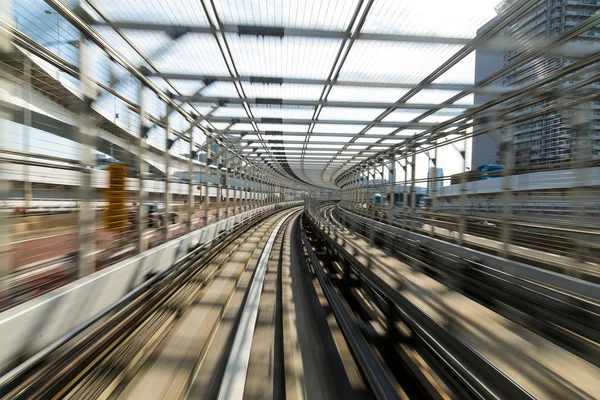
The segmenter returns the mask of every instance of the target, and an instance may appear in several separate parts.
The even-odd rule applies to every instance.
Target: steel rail
[[[110,344],[111,337],[121,337],[123,332],[134,332],[135,326],[144,320],[136,317],[151,315],[160,303],[160,299],[166,299],[177,290],[178,286],[194,273],[199,272],[224,248],[244,232],[260,223],[264,218],[280,212],[281,207],[270,211],[252,216],[242,223],[234,226],[231,230],[222,232],[211,241],[193,250],[173,266],[143,283],[116,303],[108,307],[11,371],[0,378],[0,395],[4,398],[29,398],[36,393],[44,393],[49,394],[51,390],[60,390],[60,382],[79,373],[73,366],[104,350],[100,344]],[[81,338],[76,345],[66,349],[66,345],[79,337]],[[56,374],[64,368],[73,371],[68,374]],[[50,363],[46,365],[49,355],[56,355]],[[60,349],[64,349],[62,353],[56,354]],[[194,264],[196,268],[188,268]]]
[[[447,366],[448,370],[458,382],[462,382],[462,388],[474,398],[481,399],[498,399],[503,398],[532,400],[533,398],[529,393],[492,365],[470,346],[459,338],[450,332],[403,296],[400,292],[390,286],[374,272],[361,263],[326,232],[317,217],[310,212],[307,214],[312,227],[327,245],[334,252],[346,262],[360,281],[366,285],[376,294],[394,306],[394,312],[398,314],[401,320],[417,335],[419,339],[443,365]]]

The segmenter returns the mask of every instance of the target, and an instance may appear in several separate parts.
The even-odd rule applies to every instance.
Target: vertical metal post
[[[163,220],[164,240],[166,241],[170,239],[170,231],[169,227],[170,223],[171,199],[170,184],[170,146],[169,133],[170,129],[169,124],[169,116],[173,108],[167,103],[166,110],[165,125],[165,151],[164,155],[165,175],[164,209]]]
[[[91,206],[92,195],[93,191],[91,177],[92,179],[92,168],[94,163],[93,142],[96,136],[93,127],[92,122],[88,118],[93,101],[97,98],[97,93],[88,73],[90,60],[88,54],[87,44],[85,42],[85,38],[81,38],[79,45],[79,49],[80,81],[83,95],[84,109],[80,114],[79,123],[78,134],[81,151],[81,173],[80,198],[81,200],[79,214],[79,257],[78,274],[80,278],[88,275],[94,272],[95,268],[94,250],[95,244],[95,213]]]
[[[245,190],[246,190],[245,185],[246,176],[243,170],[241,170],[240,173],[240,184],[241,188],[240,193],[240,201],[241,201],[240,205],[241,211],[247,211],[247,198]]]
[[[411,219],[410,228],[412,232],[415,228],[416,208],[416,181],[415,183],[416,177],[416,153],[413,153],[412,157],[411,174],[411,192],[410,190],[411,196]]]
[[[438,146],[435,142],[434,155],[431,159],[433,167],[433,175],[431,185],[431,192],[429,195],[431,198],[431,211],[429,215],[431,216],[430,221],[430,236],[433,237],[435,236],[435,215],[437,207],[437,188],[438,184],[437,169],[437,160]]]
[[[512,143],[513,135],[513,131],[510,126],[502,137],[503,153],[503,162],[505,167],[502,171],[502,185],[503,189],[502,198],[503,202],[502,211],[502,239],[503,245],[501,255],[507,259],[510,252],[510,247],[512,224],[511,226],[510,218],[512,202],[512,194],[511,181],[513,157],[512,156],[513,148]]]
[[[230,212],[229,208],[230,206],[230,199],[229,201],[230,193],[230,176],[229,171],[231,166],[230,159],[230,154],[228,153],[226,154],[225,167],[225,186],[226,184],[225,193],[225,216],[229,218]]]
[[[137,208],[137,252],[140,253],[147,250],[148,244],[143,234],[145,229],[148,225],[147,212],[144,203],[146,199],[146,194],[144,190],[144,181],[148,171],[148,165],[144,161],[147,144],[145,139],[146,129],[144,122],[146,117],[145,110],[145,86],[140,83],[139,92],[140,125],[140,129],[137,152],[138,157],[137,161],[138,177]]]
[[[384,170],[385,166],[385,160],[386,159],[382,158],[380,159],[381,165],[381,188],[380,192],[381,198],[381,204],[379,212],[379,219],[380,223],[383,219],[385,206],[384,208],[384,206],[385,200],[384,202],[385,196],[385,180],[384,176],[385,174]]]
[[[222,167],[221,162],[220,146],[217,143],[216,152],[216,158],[215,162],[216,166],[216,186],[215,221],[220,221],[220,207],[222,195],[221,174],[222,173],[221,168]]]
[[[190,139],[189,142],[188,167],[188,178],[189,180],[188,185],[187,216],[188,214],[187,227],[189,233],[193,228],[194,206],[194,179],[193,162],[192,155],[194,151],[193,138],[193,132],[195,125],[194,121],[188,130]]]
[[[233,176],[233,215],[237,214],[237,192],[238,188],[237,179],[237,173],[238,171],[237,166],[237,162],[234,164],[232,172]]]
[[[460,152],[462,160],[462,173],[460,177],[460,196],[459,201],[460,205],[459,216],[459,231],[458,244],[462,246],[464,242],[464,237],[466,229],[466,188],[467,178],[466,155],[466,148],[467,142],[465,138],[463,150]]]
[[[391,225],[393,222],[394,200],[395,193],[396,171],[396,157],[395,153],[392,153],[390,158],[389,179],[388,194],[389,198],[388,211],[388,221]]]
[[[408,214],[407,216],[408,194],[408,169],[409,165],[408,161],[408,157],[405,156],[403,169],[404,171],[404,180],[402,197],[403,199],[403,204],[402,208],[403,220],[402,225],[405,230],[407,227],[407,222]]]
[[[31,63],[30,58],[26,56],[23,62],[24,76],[23,95],[23,99],[27,104],[31,104],[31,93],[32,89],[31,84]],[[27,154],[30,150],[29,142],[31,133],[30,131],[32,124],[32,112],[30,106],[26,106],[23,110],[24,114],[24,121],[25,131],[23,135],[23,152]],[[27,213],[31,207],[30,203],[32,199],[32,185],[29,174],[29,166],[26,164],[22,166],[24,174],[24,191],[25,209]]]
[[[205,188],[204,193],[205,197],[204,198],[204,226],[208,225],[209,218],[208,216],[209,212],[210,196],[210,182],[211,178],[210,173],[210,165],[211,143],[211,138],[206,137],[205,144],[205,171],[204,178],[205,182],[204,186]]]

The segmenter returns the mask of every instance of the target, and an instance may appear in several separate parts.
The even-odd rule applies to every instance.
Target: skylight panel
[[[443,90],[423,89],[410,98],[406,103],[416,103],[433,104],[437,104],[442,103],[459,93],[459,91],[447,90]]]
[[[380,135],[389,134],[398,128],[388,127],[373,127],[366,131],[365,135],[376,135],[374,134]]]
[[[242,118],[247,116],[245,109],[240,105],[232,105],[220,107],[214,111],[211,115],[217,117],[225,117]]]
[[[304,133],[308,131],[309,125],[295,124],[279,124],[259,123],[258,126],[260,131],[274,131],[293,132]]]
[[[314,112],[314,107],[291,107],[256,105],[252,105],[251,110],[254,116],[258,118],[272,118],[295,119],[311,119]]]
[[[371,121],[381,114],[386,109],[362,108],[329,107],[323,107],[319,116],[319,119],[328,120],[352,120],[361,121],[359,120]]]
[[[211,75],[228,75],[229,73],[221,53],[215,40],[211,34],[188,33],[172,43],[168,48],[152,60],[156,66],[161,72],[170,73],[204,74]]]
[[[442,75],[433,82],[436,83],[463,84],[474,84],[475,57],[475,53],[472,52]]]
[[[395,102],[408,92],[408,89],[388,88],[364,87],[344,86],[334,85],[326,99],[333,101],[382,102]]]
[[[461,46],[440,44],[406,43],[396,42],[364,40],[358,40],[352,48],[341,70],[339,79],[352,81],[397,82],[415,84],[419,82],[451,56],[459,50]]]
[[[216,9],[224,24],[281,27],[329,30],[346,30],[358,2],[357,0],[318,0],[296,1],[252,2],[245,0],[227,0],[215,2]]]
[[[122,21],[131,22],[143,22],[157,24],[179,25],[208,26],[208,22],[203,10],[195,0],[170,0],[166,2],[163,0],[129,0],[124,2],[111,0],[94,0],[93,4],[97,6],[106,16],[112,22]]]
[[[362,29],[362,32],[388,34],[425,35],[439,37],[474,38],[477,30],[488,21],[495,17],[494,7],[498,4],[498,0],[430,0],[426,1],[416,0],[401,1],[393,0],[376,0],[373,5]]]
[[[142,54],[150,59],[152,59],[161,54],[170,44],[173,40],[163,31],[151,31],[127,30],[125,29],[120,31],[125,38],[131,42]]]
[[[341,42],[339,39],[297,37],[279,37],[240,36],[233,34],[227,34],[227,40],[239,73],[243,75],[248,75],[274,77],[289,77],[315,79],[326,79],[328,76]]]
[[[411,121],[420,115],[421,115],[429,110],[423,109],[397,109],[383,119],[383,121],[388,122],[407,122]]]
[[[301,100],[318,100],[323,89],[322,85],[289,84],[273,84],[255,83],[243,82],[242,85],[246,96],[250,98],[275,98]]]
[[[367,126],[365,125],[343,125],[331,124],[315,123],[314,126],[313,132],[326,133],[333,133],[340,132],[344,133],[355,134],[359,132]]]
[[[170,79],[169,82],[177,91],[183,95],[190,96],[196,94],[199,90],[205,86],[203,82],[199,81],[190,80],[186,80]]]
[[[239,131],[254,131],[252,124],[246,123],[236,123],[230,127],[230,130]]]
[[[442,109],[420,121],[425,122],[438,123],[443,122],[455,117],[465,111],[465,109]]]

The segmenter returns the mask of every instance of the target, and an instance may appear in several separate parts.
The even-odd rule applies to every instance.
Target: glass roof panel
[[[94,0],[94,3],[105,16],[112,21],[143,22],[158,24],[203,26],[208,26],[208,21],[202,7],[199,7],[196,0],[129,0],[124,2],[111,0]]]
[[[289,77],[315,79],[327,79],[341,41],[337,39],[294,37],[269,37],[239,36],[235,34],[227,34],[227,40],[239,74],[244,75],[275,77]]]
[[[295,119],[311,119],[314,112],[314,107],[297,107],[289,106],[289,107],[262,105],[252,105],[251,110],[254,116],[258,118],[272,118]]]
[[[475,55],[476,53],[472,52],[442,75],[433,82],[436,83],[466,84],[474,84]]]
[[[205,86],[203,82],[199,81],[187,80],[169,79],[169,83],[175,87],[175,89],[183,95],[192,95],[196,94],[199,90]]]
[[[464,97],[460,99],[453,103],[453,104],[464,105],[473,105],[474,103],[474,94],[471,93]]]
[[[104,38],[116,51],[120,53],[124,56],[130,61],[138,66],[147,65],[141,56],[113,29],[107,26],[94,26],[94,30]]]
[[[247,117],[247,114],[243,106],[239,105],[227,105],[229,106],[220,107],[215,110],[212,114],[212,116],[219,117],[231,117],[238,118]]]
[[[456,116],[459,115],[467,109],[442,109],[423,119],[422,118],[422,122],[427,122],[436,123],[443,122]]]
[[[355,143],[374,143],[379,139],[375,138],[369,138],[361,137],[356,140]]]
[[[387,134],[389,134],[398,128],[388,127],[372,127],[365,133],[366,135],[375,134],[382,135]]]
[[[172,40],[164,31],[150,31],[128,30],[121,30],[121,32],[125,38],[131,42],[142,54],[150,59],[152,59],[163,52],[170,46]]]
[[[323,107],[319,115],[319,119],[326,120],[341,120],[372,121],[386,109],[364,108],[356,108],[334,107]]]
[[[356,134],[366,127],[366,125],[345,125],[329,124],[315,123],[314,125],[313,132],[324,133],[333,133],[340,132],[352,134]]]
[[[430,0],[426,1],[418,0],[375,0],[373,5],[362,29],[363,32],[388,34],[428,35],[439,37],[448,37],[471,38],[475,37],[476,30],[496,15],[494,8],[499,2],[498,0]]]
[[[423,89],[407,100],[407,103],[434,103],[432,104],[442,103],[448,99],[461,92],[458,91],[446,90],[441,90]]]
[[[383,121],[388,122],[408,122],[414,119],[420,115],[428,111],[429,110],[423,109],[397,109],[383,119]]]
[[[274,131],[295,132],[299,132],[303,133],[308,131],[309,125],[295,124],[275,124],[259,123],[258,126],[260,131],[265,131],[270,130]]]
[[[267,2],[256,0],[222,0],[215,3],[218,14],[224,24],[266,26],[329,30],[346,30],[358,1],[354,0],[307,0],[301,2],[281,0]]]
[[[322,85],[289,84],[268,84],[243,82],[242,85],[245,93],[248,98],[278,98],[285,99],[308,100],[318,100],[323,89]]]
[[[253,131],[254,129],[252,125],[253,124],[245,123],[236,123],[230,127],[230,130],[243,131]]]
[[[230,82],[213,82],[202,89],[200,94],[203,96],[212,97],[232,97],[239,98],[236,88],[234,84]]]
[[[425,77],[452,55],[459,50],[461,46],[441,44],[406,43],[382,41],[363,40],[355,42],[341,70],[339,79],[353,81],[373,81],[411,83],[417,83]]]
[[[377,102],[395,102],[408,92],[408,89],[388,88],[360,87],[334,85],[328,96],[328,100],[335,101],[354,101]]]
[[[159,54],[154,55],[152,60],[154,64],[161,72],[168,73],[178,73],[220,75],[230,75],[217,44],[212,35],[208,34],[188,33],[172,43],[169,47]]]

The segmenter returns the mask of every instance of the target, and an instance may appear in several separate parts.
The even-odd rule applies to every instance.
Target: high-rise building
[[[444,173],[442,168],[430,167],[428,171],[427,192],[427,196],[432,196],[432,188],[435,187],[438,192],[440,188],[443,187],[443,179]],[[434,185],[434,179],[436,180]]]
[[[476,136],[472,140],[472,149],[471,170],[475,170],[478,167],[484,164],[493,164],[500,163],[500,132],[492,132]],[[502,49],[495,49],[482,47],[475,50],[475,75],[474,80],[476,85],[501,69],[503,64],[504,52]],[[498,94],[477,92],[474,95],[474,105],[481,105],[496,98]],[[491,24],[496,22],[497,16],[477,31],[477,36],[480,36]],[[502,86],[502,79],[498,78],[488,86]],[[484,129],[490,124],[488,123],[480,123],[479,128]]]
[[[562,163],[577,160],[600,159],[600,102],[596,101],[557,111],[539,115],[513,125],[507,130],[483,135],[473,140],[473,167],[487,163],[502,162],[503,158],[500,152],[501,135],[512,135],[511,148],[514,167],[524,167]],[[514,41],[519,41],[525,46],[533,40],[560,36],[600,10],[600,0],[539,0],[533,10],[505,29],[505,33]],[[498,60],[499,51],[483,49],[476,54],[476,83],[490,74],[504,67],[515,66],[503,75],[500,82],[502,86],[526,85],[533,80],[545,77],[554,71],[576,61],[576,55],[565,54],[564,49],[562,54],[545,54],[520,65],[515,65],[523,55],[522,51],[513,49],[502,51],[502,60]],[[581,34],[569,42],[571,49],[600,46],[600,27],[596,27]],[[577,82],[590,76],[595,72],[591,66],[587,72],[564,80],[560,87],[565,91],[560,94],[562,100],[577,96],[583,93],[568,90]],[[519,114],[526,114],[541,110],[557,100],[548,99],[515,111]],[[506,0],[497,7],[501,18],[505,7],[516,0]],[[475,98],[476,104],[481,104],[491,99],[480,96]],[[599,85],[587,85],[587,90],[598,90]],[[531,99],[522,99],[517,105]],[[578,128],[574,129],[574,123],[578,124]]]

